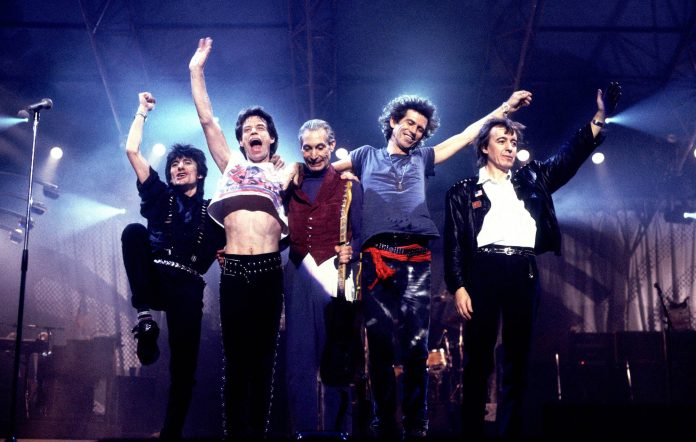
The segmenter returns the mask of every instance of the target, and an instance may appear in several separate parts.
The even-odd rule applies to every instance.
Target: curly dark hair
[[[171,146],[170,150],[167,156],[166,162],[165,173],[167,183],[171,183],[171,165],[177,158],[189,158],[196,162],[198,174],[202,177],[197,180],[197,194],[202,197],[204,194],[204,182],[208,172],[205,155],[203,151],[189,144],[180,144],[178,143]]]
[[[384,107],[381,115],[378,120],[382,128],[383,133],[388,144],[391,137],[393,130],[390,124],[390,120],[393,119],[398,122],[404,117],[409,109],[416,111],[426,117],[428,121],[423,137],[414,147],[418,147],[427,139],[433,135],[439,126],[439,118],[436,107],[429,99],[414,95],[402,95],[393,99]]]
[[[268,113],[260,106],[253,106],[241,110],[238,115],[235,128],[235,132],[238,142],[241,142],[243,129],[243,125],[246,119],[252,116],[256,116],[263,119],[266,122],[269,134],[276,140],[270,145],[270,156],[274,155],[277,149],[278,141],[278,135],[272,116]],[[246,153],[243,147],[240,146],[240,150],[246,159]]]
[[[486,165],[488,160],[488,155],[482,151],[488,146],[490,131],[495,127],[503,127],[505,130],[505,134],[516,134],[518,143],[521,143],[523,136],[523,131],[526,127],[520,123],[506,118],[492,118],[484,123],[478,134],[472,143],[476,147],[477,161],[477,167],[482,167]]]

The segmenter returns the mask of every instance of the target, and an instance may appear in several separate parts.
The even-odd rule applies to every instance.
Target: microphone
[[[40,102],[32,104],[26,107],[25,110],[29,111],[33,111],[36,112],[45,109],[47,110],[52,108],[53,104],[52,100],[49,98],[45,98],[40,101]]]

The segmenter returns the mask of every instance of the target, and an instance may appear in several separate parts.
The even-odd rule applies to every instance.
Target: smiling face
[[[318,172],[325,169],[329,166],[331,155],[335,146],[335,141],[330,142],[326,129],[322,129],[315,130],[305,130],[302,134],[302,140],[301,151],[306,167],[313,172]]]
[[[514,132],[510,133],[506,133],[505,127],[501,126],[495,126],[490,131],[487,146],[481,150],[487,157],[487,161],[486,166],[489,170],[496,169],[501,172],[507,173],[511,169],[514,164],[517,152],[517,136]]]
[[[428,124],[428,120],[425,116],[414,110],[408,109],[403,118],[397,122],[393,119],[390,120],[390,125],[393,130],[391,137],[390,143],[394,143],[400,150],[407,151],[419,142],[424,136],[426,127]]]
[[[193,190],[193,194],[197,188],[198,180],[202,178],[198,171],[197,163],[192,159],[188,157],[178,157],[172,161],[169,169],[171,178],[171,184],[178,187],[186,192]]]
[[[244,149],[248,160],[255,163],[264,162],[270,160],[270,147],[276,140],[271,136],[268,130],[267,122],[262,118],[253,114],[245,120],[242,126],[242,134],[240,142],[240,146]]]

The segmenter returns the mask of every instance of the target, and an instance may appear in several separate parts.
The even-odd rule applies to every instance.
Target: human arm
[[[332,163],[332,165],[336,171],[340,173],[346,171],[351,170],[352,168],[352,163],[350,155],[349,155],[344,158],[340,160],[338,160]]]
[[[435,164],[442,163],[451,157],[460,150],[473,141],[486,121],[493,118],[505,118],[508,114],[516,111],[525,106],[528,106],[532,100],[532,93],[524,90],[514,92],[504,103],[482,118],[471,124],[462,132],[451,137],[434,147],[435,153]]]
[[[593,137],[597,137],[605,124],[606,124],[606,117],[614,112],[618,103],[621,93],[621,87],[618,82],[611,82],[607,88],[605,93],[600,89],[597,90],[597,95],[596,99],[597,105],[597,110],[591,122],[591,128]]]
[[[153,95],[148,92],[142,92],[138,94],[139,102],[138,108],[130,127],[126,143],[126,152],[128,159],[134,170],[138,180],[141,184],[145,182],[150,175],[150,165],[140,151],[145,120],[149,112],[154,109],[156,101]]]
[[[455,305],[457,311],[461,316],[467,320],[471,320],[473,312],[472,300],[467,291],[464,287],[459,287],[461,288],[457,289],[454,295]]]
[[[190,61],[189,65],[192,95],[196,109],[206,140],[209,150],[213,159],[221,172],[224,172],[230,158],[231,152],[219,123],[215,121],[211,102],[207,92],[204,73],[204,67],[208,57],[212,49],[213,40],[209,37],[200,39],[196,51]]]
[[[596,97],[597,109],[591,122],[576,132],[559,150],[554,156],[539,164],[538,182],[547,187],[549,194],[553,193],[568,182],[576,173],[580,167],[597,147],[604,141],[604,135],[602,129],[607,117],[615,110],[621,95],[621,86],[612,81],[604,94],[598,89]]]
[[[473,311],[471,300],[465,287],[469,279],[468,275],[470,271],[471,261],[471,251],[476,247],[471,244],[473,234],[465,229],[470,228],[469,215],[469,202],[467,197],[468,183],[460,182],[450,188],[447,193],[445,203],[444,258],[445,281],[448,289],[455,297],[455,304],[458,314],[469,320]]]

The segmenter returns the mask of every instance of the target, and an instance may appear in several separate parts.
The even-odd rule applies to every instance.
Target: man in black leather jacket
[[[464,347],[462,429],[475,436],[482,436],[487,394],[487,380],[494,367],[494,350],[497,338],[499,321],[502,316],[503,373],[498,382],[502,387],[497,409],[498,432],[502,437],[517,436],[522,433],[522,404],[526,380],[532,329],[538,297],[538,277],[535,255],[550,251],[560,255],[561,237],[551,195],[572,178],[583,163],[603,140],[602,129],[605,124],[606,112],[614,109],[620,95],[620,85],[611,83],[605,95],[600,89],[597,94],[597,110],[591,122],[582,128],[553,156],[545,161],[532,161],[515,172],[511,172],[517,153],[517,145],[523,126],[506,118],[491,120],[484,125],[475,141],[480,170],[478,176],[460,181],[451,187],[446,196],[445,243],[445,278],[448,288],[454,295],[457,312],[467,320]]]

